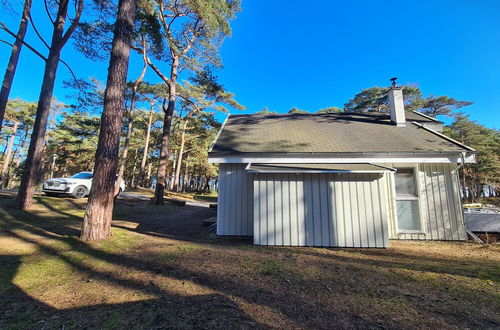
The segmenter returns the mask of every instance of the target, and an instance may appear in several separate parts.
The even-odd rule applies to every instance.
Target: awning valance
[[[389,167],[368,163],[353,163],[331,164],[316,164],[312,163],[296,164],[290,164],[286,163],[282,164],[272,164],[250,163],[246,168],[246,172],[257,173],[376,173],[395,172],[396,170]]]

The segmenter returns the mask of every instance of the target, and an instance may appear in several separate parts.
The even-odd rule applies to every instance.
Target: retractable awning
[[[331,164],[313,164],[309,163],[299,164],[272,164],[250,163],[246,168],[246,172],[257,173],[376,173],[395,172],[396,170],[389,167],[368,163],[353,163]]]

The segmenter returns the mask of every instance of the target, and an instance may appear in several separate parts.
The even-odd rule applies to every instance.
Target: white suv
[[[42,191],[47,195],[50,196],[69,195],[75,198],[83,198],[89,194],[92,184],[93,172],[81,172],[74,175],[69,178],[56,178],[50,179],[44,182]],[[125,181],[122,179],[120,183],[120,195],[125,189]]]

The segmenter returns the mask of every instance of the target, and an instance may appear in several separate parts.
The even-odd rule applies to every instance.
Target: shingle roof
[[[390,115],[386,113],[349,113],[327,114],[281,114],[253,115],[233,115],[229,117],[211,151],[210,156],[234,155],[250,153],[350,153],[405,152],[449,152],[470,151],[464,147],[413,123],[436,125],[439,121],[411,112],[406,112],[406,118],[407,122],[406,127],[398,127],[390,121]]]

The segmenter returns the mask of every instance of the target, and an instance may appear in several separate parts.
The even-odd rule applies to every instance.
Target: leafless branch
[[[2,42],[12,47],[13,47],[13,44],[10,43],[5,40],[1,39],[0,38],[0,42]]]
[[[81,86],[78,81],[74,72],[67,62],[61,59],[58,60],[65,66],[69,71],[78,87],[81,88]],[[22,43],[33,52],[40,57],[46,62],[46,58],[40,53],[38,51],[28,44],[23,40]],[[0,23],[0,28],[4,30],[8,33],[17,38],[17,36],[7,29],[3,23]],[[0,43],[1,42],[5,43],[12,47],[14,45],[4,40],[0,39]],[[40,38],[44,43],[48,48],[48,46],[41,37]],[[33,22],[31,22],[33,26],[34,28],[34,26]]]
[[[46,41],[44,40],[42,36],[39,32],[35,25],[31,15],[29,15],[29,19],[35,33],[42,42],[47,48],[48,49],[50,49],[50,47]]]
[[[132,49],[143,55],[143,57],[146,61],[149,67],[151,67],[155,72],[165,83],[170,84],[170,79],[163,74],[156,65],[153,64],[146,52],[145,49],[139,48],[140,47],[131,46],[131,50]]]
[[[5,31],[10,35],[16,39],[16,40],[20,40],[23,44],[24,45],[34,53],[44,60],[45,61],[47,60],[45,56],[43,55],[33,47],[23,40],[17,37],[17,35],[13,32],[8,29],[4,23],[0,22],[0,29],[1,29]]]
[[[44,0],[44,5],[47,15],[49,19],[54,26],[55,22],[51,16],[48,6],[47,0]]]
[[[70,66],[64,60],[60,59],[59,60],[62,64],[66,66],[66,67],[69,71],[73,78],[77,86],[81,89],[81,86],[74,72]]]

